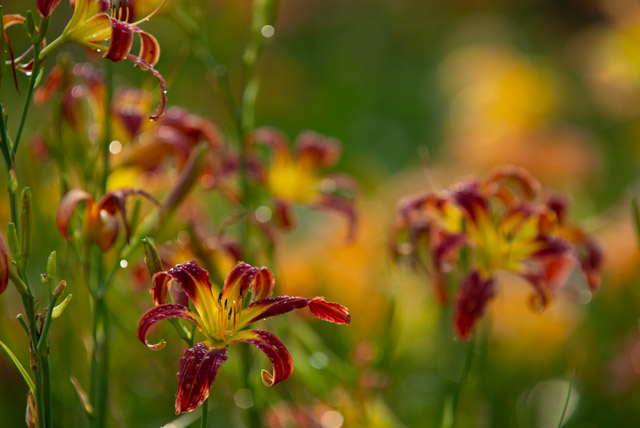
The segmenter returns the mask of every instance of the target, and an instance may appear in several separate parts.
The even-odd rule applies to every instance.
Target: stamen
[[[227,303],[228,305],[228,299],[225,299],[224,305],[224,309],[226,310],[228,306]]]
[[[229,321],[233,312],[233,308],[230,308],[229,311],[228,315],[228,319]]]
[[[221,305],[222,294],[224,293],[220,292],[219,295],[218,300],[218,304]]]

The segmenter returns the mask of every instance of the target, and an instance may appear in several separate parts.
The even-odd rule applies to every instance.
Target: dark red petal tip
[[[454,324],[454,331],[458,339],[465,341],[470,339],[473,328],[484,312],[486,304],[495,294],[493,278],[485,279],[481,278],[478,272],[474,271],[464,279],[459,289],[456,301],[456,312]]]
[[[151,349],[158,350],[163,348],[165,344],[164,340],[157,344],[149,344],[146,340],[146,336],[151,326],[162,320],[172,318],[181,318],[191,321],[200,328],[198,321],[194,318],[195,314],[188,307],[173,303],[169,303],[153,307],[141,317],[138,328],[137,335],[140,341]]]
[[[180,360],[179,372],[177,373],[178,383],[178,390],[176,395],[175,410],[176,414],[193,411],[198,407],[208,398],[211,386],[215,379],[222,364],[225,363],[228,357],[226,348],[210,348],[203,342],[197,344],[192,348],[186,350]]]

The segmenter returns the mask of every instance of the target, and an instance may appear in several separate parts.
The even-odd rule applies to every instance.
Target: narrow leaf
[[[10,349],[7,345],[0,341],[0,345],[5,351],[9,356],[12,361],[23,377],[25,381],[28,385],[33,394],[35,392],[35,386],[33,381],[29,375],[27,371]]]
[[[59,317],[62,313],[68,304],[72,297],[72,293],[66,296],[66,297],[61,303],[54,307],[54,308],[52,312],[52,319],[55,319]]]

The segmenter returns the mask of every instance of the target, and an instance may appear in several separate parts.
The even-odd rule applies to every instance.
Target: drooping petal
[[[0,295],[4,292],[8,284],[9,276],[9,270],[10,266],[9,263],[8,254],[3,240],[0,236]]]
[[[582,268],[586,275],[589,287],[592,292],[597,291],[600,285],[601,279],[601,271],[604,258],[604,253],[598,244],[592,239],[592,238],[585,236],[584,240],[582,243],[582,248],[578,257]]]
[[[175,280],[193,302],[197,310],[201,314],[207,314],[212,317],[217,314],[217,306],[212,294],[211,287],[209,280],[209,273],[199,265],[195,259],[188,262],[177,265],[165,272]]]
[[[153,301],[156,306],[166,303],[169,290],[170,284],[172,277],[165,272],[159,272],[154,275],[152,281],[153,285],[150,291]]]
[[[511,206],[515,201],[524,199],[531,200],[541,192],[541,184],[525,169],[517,166],[510,165],[498,168],[491,174],[485,182],[484,186],[488,194],[499,198],[507,206]]]
[[[187,307],[173,303],[168,303],[153,307],[143,314],[139,323],[137,335],[140,341],[151,349],[156,350],[162,349],[165,345],[166,342],[163,340],[157,344],[149,344],[145,338],[150,327],[161,320],[173,318],[182,318],[193,322],[200,330],[202,322],[198,315]]]
[[[320,319],[338,324],[350,324],[350,318],[349,309],[337,303],[330,302],[326,302],[323,297],[308,298],[284,296],[279,296],[258,301],[255,302],[243,309],[236,329],[240,329],[249,324],[258,320],[283,314],[296,309],[301,309],[308,306],[313,315]]]
[[[153,202],[157,205],[160,205],[158,201],[151,195],[143,190],[130,188],[124,188],[120,189],[114,190],[107,193],[101,197],[97,204],[100,210],[103,210],[110,214],[114,214],[118,212],[120,215],[124,224],[128,239],[131,232],[126,213],[126,201],[127,197],[136,195],[141,196]]]
[[[90,194],[82,190],[77,189],[73,189],[66,194],[62,199],[59,204],[57,212],[57,218],[56,222],[58,230],[63,237],[68,240],[72,239],[68,231],[68,225],[75,209],[80,203],[85,202],[88,204],[94,204],[93,199]]]
[[[135,28],[131,25],[125,22],[110,17],[111,27],[111,35],[107,51],[103,57],[114,62],[118,62],[126,58],[131,50],[133,42],[133,35]]]
[[[485,279],[481,277],[478,271],[472,271],[462,282],[459,289],[456,300],[456,311],[454,323],[454,331],[459,340],[467,341],[471,336],[472,330],[479,318],[483,315],[486,304],[495,294],[493,278]]]
[[[164,77],[153,67],[153,65],[147,62],[142,58],[128,53],[127,58],[131,61],[137,66],[144,70],[148,70],[155,76],[159,83],[161,96],[160,104],[154,113],[150,117],[151,120],[157,120],[164,114],[167,101],[167,97],[166,95],[167,91]]]
[[[211,386],[215,379],[222,364],[228,359],[226,348],[210,348],[204,342],[200,342],[190,349],[186,350],[180,360],[179,372],[177,373],[178,383],[178,389],[175,404],[175,410],[176,414],[193,411],[198,407],[208,398]]]
[[[269,360],[272,366],[273,373],[266,370],[262,370],[261,375],[263,383],[268,387],[270,387],[289,378],[293,372],[293,361],[291,355],[282,341],[274,334],[270,332],[261,330],[244,330],[234,334],[230,344],[242,342],[253,344],[265,354]]]
[[[451,195],[456,204],[461,207],[468,220],[474,224],[478,224],[481,217],[488,213],[488,202],[485,196],[481,193],[479,184],[476,180],[470,179],[462,182],[455,186]]]
[[[283,133],[273,128],[267,127],[263,127],[257,129],[251,133],[250,137],[252,142],[266,145],[271,149],[276,158],[275,162],[280,162],[287,161],[290,157],[290,151],[287,138]]]

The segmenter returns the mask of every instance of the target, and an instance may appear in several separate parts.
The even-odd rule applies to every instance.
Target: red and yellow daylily
[[[283,228],[290,228],[293,224],[291,204],[296,203],[335,211],[347,217],[349,225],[349,237],[353,238],[355,231],[356,216],[353,202],[356,186],[354,180],[345,175],[327,175],[322,173],[323,169],[334,166],[340,157],[340,146],[338,140],[310,131],[299,134],[295,143],[295,153],[291,151],[287,138],[280,132],[271,128],[258,128],[249,137],[254,144],[263,144],[271,150],[272,157],[264,178],[267,186],[275,201],[274,218]]]
[[[120,227],[116,214],[120,215],[128,237],[130,233],[130,226],[127,219],[126,210],[126,199],[132,196],[139,195],[147,198],[158,204],[154,198],[144,191],[130,188],[109,191],[96,202],[90,194],[80,189],[74,189],[68,192],[62,199],[58,207],[56,224],[61,235],[71,242],[72,236],[69,232],[69,224],[77,206],[84,202],[83,232],[82,236],[88,242],[97,244],[102,251],[107,251],[113,246],[119,233]]]
[[[154,275],[151,293],[156,306],[143,314],[138,327],[138,338],[152,350],[161,349],[166,343],[151,344],[146,340],[147,333],[152,325],[164,319],[181,318],[193,322],[206,339],[185,351],[181,359],[178,375],[178,389],[175,405],[176,414],[194,410],[208,398],[211,386],[215,379],[220,367],[227,359],[227,346],[241,342],[253,344],[266,355],[272,366],[272,372],[262,370],[262,381],[267,386],[272,386],[289,378],[293,371],[293,362],[290,354],[280,339],[272,333],[262,330],[246,329],[252,322],[306,307],[319,319],[339,324],[350,324],[350,316],[347,308],[337,303],[325,301],[323,297],[308,298],[283,296],[271,297],[275,281],[273,273],[266,267],[255,267],[241,262],[229,273],[220,292],[216,291],[209,281],[209,273],[193,260]],[[195,310],[178,303],[168,303],[167,298],[172,281],[176,283],[192,302]],[[247,294],[251,293],[250,303],[244,307]]]
[[[486,304],[495,295],[494,278],[497,271],[513,272],[527,279],[536,292],[530,300],[535,309],[542,309],[548,304],[554,291],[566,278],[576,260],[586,274],[587,281],[592,292],[598,288],[602,254],[595,242],[582,230],[566,222],[567,203],[557,196],[540,199],[541,185],[525,169],[514,167],[497,168],[484,182],[473,178],[461,181],[445,192],[427,194],[401,202],[395,233],[394,253],[398,258],[407,257],[415,268],[429,271],[433,276],[437,294],[443,303],[447,300],[446,274],[455,263],[461,263],[466,275],[460,285],[456,298],[456,314],[454,329],[460,339],[468,340],[475,324],[482,315]]]
[[[74,9],[73,15],[60,36],[43,49],[40,57],[45,58],[48,54],[64,43],[76,43],[82,45],[98,52],[105,52],[103,57],[117,63],[124,59],[128,59],[143,70],[149,69],[159,81],[161,89],[161,103],[157,111],[150,118],[157,119],[163,114],[166,103],[166,89],[164,79],[154,68],[160,57],[160,46],[154,36],[141,30],[138,25],[147,20],[163,6],[166,0],[162,1],[150,15],[135,22],[130,23],[130,9],[128,0],[122,0],[116,5],[107,0],[71,0],[71,4]],[[134,34],[138,34],[140,41],[140,50],[137,56],[130,53],[133,44]],[[109,41],[108,46],[102,45],[103,41]],[[110,9],[112,14],[107,13]]]

